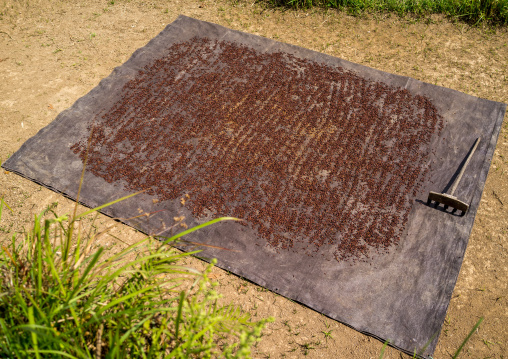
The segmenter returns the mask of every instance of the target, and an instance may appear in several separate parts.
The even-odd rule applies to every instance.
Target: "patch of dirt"
[[[89,0],[74,2],[41,0],[37,1],[8,1],[0,6],[0,127],[0,160],[4,161],[28,139],[53,120],[58,114],[92,89],[116,67],[126,61],[135,50],[144,45],[181,14],[322,52],[385,71],[411,77],[487,99],[508,103],[508,33],[506,29],[473,28],[460,23],[454,24],[439,16],[417,21],[386,15],[350,16],[331,10],[286,11],[262,8],[250,1],[227,2],[206,0],[152,1],[111,1]],[[486,319],[462,351],[461,358],[502,358],[508,350],[508,269],[507,262],[508,242],[508,124],[505,120],[463,264],[434,357],[446,358],[452,355],[480,317]],[[382,343],[311,310],[215,267],[212,275],[227,300],[239,304],[256,318],[274,316],[277,320],[268,326],[261,342],[255,347],[254,358],[296,358],[306,355],[310,358],[379,358]],[[14,211],[5,211],[0,226],[1,236],[27,228],[35,213],[58,201],[57,213],[71,213],[74,203],[59,195],[25,179],[2,170],[0,174],[0,194]],[[140,239],[142,235],[120,224],[99,243],[114,251]],[[387,349],[384,358],[408,357],[393,349]],[[99,221],[104,227],[114,221],[101,215]],[[200,260],[190,260],[192,266],[201,267]]]

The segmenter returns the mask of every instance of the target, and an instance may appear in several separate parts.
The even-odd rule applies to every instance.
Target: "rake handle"
[[[454,193],[466,169],[480,141],[480,137],[478,137],[475,142],[473,147],[464,164],[461,169],[460,173],[459,174],[453,183],[450,194],[452,197]]]

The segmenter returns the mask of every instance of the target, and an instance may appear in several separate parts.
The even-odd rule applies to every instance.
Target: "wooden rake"
[[[434,200],[435,204],[435,207],[438,207],[440,203],[444,205],[445,212],[449,207],[453,208],[452,213],[458,210],[462,211],[462,215],[466,214],[469,208],[469,204],[462,201],[453,195],[473,155],[480,141],[480,137],[478,137],[475,142],[472,149],[467,158],[461,169],[459,174],[453,183],[451,190],[449,194],[445,193],[439,193],[430,191],[428,196],[427,205],[430,205]]]

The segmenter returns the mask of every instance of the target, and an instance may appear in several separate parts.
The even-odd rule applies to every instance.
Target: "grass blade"
[[[90,214],[101,210],[102,209],[128,199],[141,193],[146,191],[141,191],[125,196],[121,198],[97,207],[91,209],[73,217],[73,222],[81,218]]]
[[[418,353],[419,356],[423,356],[424,351],[425,351],[432,341],[436,338],[439,333],[439,331],[436,331],[432,336],[426,343],[423,347]],[[414,357],[416,357],[416,352],[415,355]]]
[[[8,204],[4,202],[3,198],[4,197],[0,198],[0,219],[2,215],[3,206],[5,205],[11,212],[12,214],[13,212],[13,210],[7,205]]]
[[[49,240],[50,224],[52,221],[45,220],[45,236],[44,234],[45,241],[46,253],[45,260],[49,265],[51,273],[53,277],[58,283],[59,288],[61,293],[65,296],[66,294],[65,286],[63,284],[61,280],[60,275],[55,266],[54,261],[53,254]]]
[[[37,335],[35,332],[36,331],[31,331],[31,335],[34,349],[35,354],[37,359],[41,358],[38,350],[38,346]],[[31,306],[29,307],[28,308],[28,314],[29,322],[31,325],[35,325],[35,322],[33,314],[33,307]]]
[[[175,340],[178,341],[179,335],[179,327],[181,322],[182,316],[182,311],[183,305],[185,298],[185,293],[183,290],[180,294],[180,298],[178,308],[177,316],[175,322]]]
[[[68,297],[73,298],[77,292],[83,289],[81,286],[83,282],[87,277],[90,272],[95,266],[99,259],[103,251],[103,247],[100,247],[98,251],[95,253],[87,267],[79,279],[79,280],[75,286],[73,292],[69,295],[71,296]]]
[[[184,236],[197,230],[208,226],[222,221],[231,220],[237,221],[241,221],[243,220],[233,217],[219,217],[221,218],[214,219],[194,227],[188,229],[169,238],[160,236],[160,238],[167,238],[163,243],[163,244],[167,244],[172,241],[176,241],[179,238]]]
[[[456,359],[465,345],[469,340],[473,334],[478,328],[484,319],[485,318],[481,317],[472,329],[468,335],[464,340],[453,356],[453,357],[451,358]]]
[[[379,359],[382,359],[387,346],[388,346],[389,341],[387,341],[389,340],[385,341],[382,347],[380,354]]]

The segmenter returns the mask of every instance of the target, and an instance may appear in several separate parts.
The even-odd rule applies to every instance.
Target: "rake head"
[[[435,207],[439,207],[439,203],[444,205],[444,210],[446,210],[450,207],[453,208],[452,213],[458,210],[462,211],[462,214],[465,215],[469,208],[469,204],[466,203],[451,195],[444,193],[438,193],[430,191],[428,197],[427,204],[429,205],[433,202],[435,202]]]

